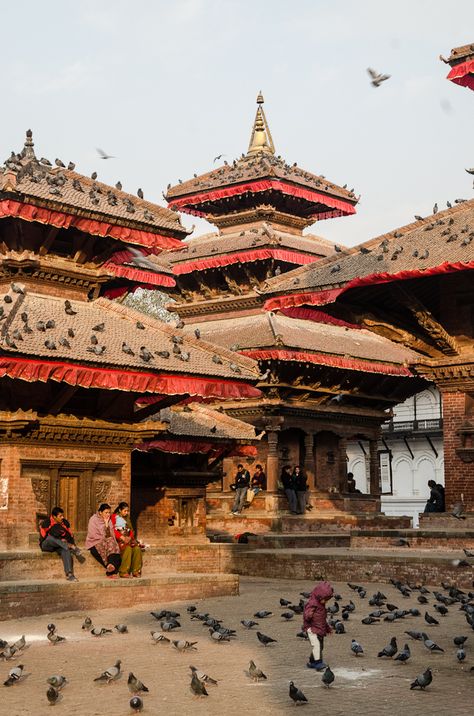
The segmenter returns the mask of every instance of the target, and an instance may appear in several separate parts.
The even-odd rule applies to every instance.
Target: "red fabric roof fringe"
[[[261,396],[261,391],[248,384],[230,380],[180,375],[154,374],[116,369],[78,366],[61,362],[34,360],[24,358],[0,356],[0,378],[5,376],[30,382],[46,382],[50,380],[87,388],[98,388],[140,393],[160,393],[168,395],[199,395],[205,397],[217,397],[227,399],[255,398]]]
[[[257,360],[276,360],[306,362],[321,365],[328,365],[337,368],[390,375],[413,377],[413,374],[408,367],[402,365],[388,364],[355,358],[349,358],[326,354],[287,350],[276,349],[272,350],[258,350],[238,351],[242,354]]]
[[[329,314],[309,308],[303,307],[289,307],[281,310],[281,314],[289,317],[294,318],[312,321],[318,323],[326,324],[350,328],[353,329],[362,329],[362,326],[352,323],[347,322],[341,319],[337,319]]]
[[[176,283],[172,276],[161,274],[150,271],[146,271],[134,268],[107,262],[104,266],[107,270],[115,276],[125,278],[132,281],[136,281],[143,284],[147,284],[151,287],[159,286],[172,287],[176,286]]]
[[[81,218],[74,215],[42,208],[32,205],[7,199],[0,201],[0,218],[15,217],[27,221],[40,223],[62,228],[75,228],[87,234],[105,237],[107,236],[128,243],[136,244],[154,248],[166,249],[181,248],[183,244],[180,240],[149,232],[89,219]]]
[[[474,59],[470,59],[465,62],[460,63],[454,66],[447,75],[447,79],[457,84],[468,88],[474,91]]]
[[[417,278],[421,277],[474,269],[474,261],[453,263],[447,262],[432,268],[402,271],[394,274],[387,273],[375,274],[355,278],[349,281],[343,286],[338,288],[304,293],[295,293],[268,299],[263,306],[266,311],[276,311],[284,308],[307,305],[316,305],[320,306],[334,303],[339,296],[351,289],[370,285],[374,285]]]
[[[321,204],[337,212],[330,211],[325,213],[325,218],[355,214],[356,210],[354,206],[348,202],[322,193],[300,187],[278,180],[262,180],[237,184],[227,187],[194,194],[169,201],[169,208],[178,209],[184,212],[198,216],[205,216],[206,212],[191,207],[192,204],[199,204],[246,193],[257,193],[272,190],[288,195],[303,198],[310,202]]]
[[[302,253],[280,249],[260,249],[226,254],[218,256],[206,258],[175,265],[173,270],[176,275],[185,274],[198,270],[213,268],[232,264],[240,262],[243,263],[271,258],[290,263],[301,265],[315,262],[318,258],[314,256],[307,255]]]

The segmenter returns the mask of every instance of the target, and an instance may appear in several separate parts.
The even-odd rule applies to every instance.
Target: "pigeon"
[[[421,604],[428,604],[428,600],[424,595],[420,595],[417,597],[417,601]]]
[[[93,636],[97,637],[101,637],[106,634],[108,633],[112,633],[112,629],[100,628],[92,628],[91,632],[90,632]]]
[[[343,622],[339,621],[336,621],[335,625],[334,623],[334,628],[335,634],[344,634],[345,632],[345,628]]]
[[[143,345],[140,349],[139,356],[143,361],[148,362],[153,359],[153,356],[151,352],[144,346]]]
[[[426,633],[423,633],[423,638],[424,646],[429,650],[433,652],[444,652],[444,649],[443,649],[433,641],[430,639]]]
[[[141,692],[149,692],[149,689],[138,679],[135,676],[131,671],[128,677],[128,685],[129,691],[133,694],[137,694]]]
[[[88,631],[93,628],[92,621],[90,617],[88,616],[87,615],[81,627],[82,630],[86,630]]]
[[[427,624],[432,625],[439,625],[439,621],[437,620],[433,617],[426,611],[424,617],[425,620]]]
[[[121,661],[117,660],[113,666],[108,668],[98,677],[93,680],[96,682],[102,682],[109,683],[118,679],[120,675],[121,671]]]
[[[391,76],[387,74],[378,73],[378,72],[371,68],[367,68],[368,73],[371,78],[371,85],[377,89],[384,81],[389,80]]]
[[[7,679],[4,683],[4,686],[11,686],[19,681],[23,675],[24,665],[20,664],[9,671],[9,675]]]
[[[26,644],[26,642],[25,635],[22,635],[17,641],[13,643],[12,647],[16,652],[20,652],[21,651],[25,648]]]
[[[288,621],[294,618],[294,612],[285,612],[281,614],[281,617],[286,621]]]
[[[196,674],[193,671],[192,675],[190,687],[193,694],[199,697],[204,696],[208,696],[208,693],[203,682],[199,680]]]
[[[53,630],[52,630],[47,633],[47,638],[50,643],[50,644],[54,646],[58,644],[66,641],[66,638],[59,635]]]
[[[446,606],[437,604],[434,604],[434,609],[442,616],[446,616],[448,613],[448,609]]]
[[[201,335],[200,331],[197,327],[194,331],[195,337],[198,339],[200,339]]]
[[[103,322],[94,326],[93,326],[91,330],[97,332],[103,332],[105,329],[105,322],[104,324]]]
[[[309,640],[309,638],[307,632],[303,631],[301,631],[296,634],[296,637],[307,640]]]
[[[54,686],[50,686],[47,691],[46,693],[47,699],[50,704],[51,705],[55,705],[59,699],[60,695],[59,696],[59,692]]]
[[[408,644],[405,644],[403,650],[395,657],[395,661],[399,661],[401,663],[406,663],[409,658],[410,658],[411,654]]]
[[[381,619],[377,619],[369,616],[370,617],[366,617],[361,620],[361,623],[365,625],[371,625],[375,623],[379,623]]]
[[[256,634],[259,641],[261,643],[266,647],[268,644],[273,643],[277,643],[277,640],[274,639],[264,634],[257,630]]]
[[[116,158],[112,155],[110,155],[106,152],[100,148],[96,148],[96,150],[100,156],[101,159],[106,160],[112,158]]]
[[[406,538],[401,537],[393,541],[393,546],[403,546],[410,547],[410,543],[409,542]]]
[[[464,649],[463,648],[459,648],[456,653],[456,657],[458,661],[460,663],[464,661],[466,657],[466,653]]]
[[[435,214],[439,213],[438,212],[438,206],[436,202],[433,207],[432,213]]]
[[[255,663],[251,660],[249,663],[249,666],[248,673],[250,677],[253,680],[258,682],[261,679],[267,680],[267,676],[264,674],[262,670],[257,667]]]
[[[465,519],[465,516],[463,516],[463,504],[462,502],[458,502],[454,504],[453,509],[451,515],[457,519]]]
[[[143,707],[143,701],[139,696],[135,696],[131,698],[129,703],[130,707],[134,713],[138,713],[142,711]]]
[[[411,691],[416,688],[424,689],[431,684],[432,680],[432,674],[431,669],[427,668],[422,674],[417,676],[410,686]]]
[[[91,177],[94,182],[97,178],[97,172],[93,171],[95,172],[92,172]]]
[[[24,295],[25,293],[23,287],[18,284],[14,283],[11,283],[11,288],[12,292],[13,292],[20,295]]]
[[[159,643],[166,644],[170,644],[170,639],[169,639],[162,634],[158,632],[151,631],[150,633],[155,644]]]
[[[308,700],[301,690],[295,686],[293,681],[289,681],[289,695],[295,704],[303,703],[308,702]]]
[[[351,650],[357,658],[358,654],[363,654],[364,652],[362,647],[361,644],[354,639],[352,639],[351,646]]]
[[[336,273],[340,271],[341,269],[341,268],[340,264],[336,264],[330,268],[330,273]]]
[[[241,622],[240,622],[246,629],[250,629],[255,626],[257,626],[260,624],[259,623],[252,620],[241,620]]]
[[[193,666],[189,666],[191,672],[196,675],[199,680],[207,685],[212,684],[210,685],[218,686],[218,680],[214,679],[207,674],[199,670]]]
[[[211,639],[218,642],[223,641],[230,641],[230,635],[222,634],[218,631],[214,629],[211,627],[210,629],[209,627],[209,632]]]
[[[182,652],[190,650],[196,650],[195,646],[198,642],[190,642],[186,640],[172,640],[171,643],[175,649],[182,653]]]
[[[47,683],[54,687],[54,688],[59,690],[68,683],[67,678],[62,675],[55,675],[48,678],[46,679]]]
[[[146,329],[145,328],[144,324],[140,321],[137,321],[136,324],[136,328],[142,330]]]
[[[271,616],[273,613],[271,611],[261,610],[254,614],[254,617],[259,618],[265,618]]]
[[[466,560],[458,559],[456,559],[451,561],[452,566],[460,568],[463,568],[471,566]],[[465,519],[464,517],[460,519]]]
[[[467,636],[456,636],[458,637],[454,637],[453,641],[456,646],[461,647],[462,647],[468,638]]]
[[[128,343],[124,342],[122,344],[122,352],[123,352],[128,355],[132,356],[136,355],[135,354],[131,347],[126,344]]]
[[[335,675],[334,674],[331,670],[329,666],[328,665],[322,676],[322,682],[328,689],[332,683],[333,683],[335,679]]]
[[[378,657],[387,657],[392,658],[396,653],[398,649],[396,637],[392,637],[389,644],[385,647],[378,653]]]
[[[144,198],[144,194],[142,189],[140,187],[137,191],[137,196],[141,199],[143,200]]]
[[[128,629],[127,625],[123,624],[118,624],[114,626],[114,627],[118,633],[125,634],[123,633],[128,633]]]

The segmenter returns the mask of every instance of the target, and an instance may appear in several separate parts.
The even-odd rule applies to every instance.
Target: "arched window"
[[[412,462],[403,456],[394,461],[392,468],[393,470],[393,495],[400,497],[413,497],[413,475]]]

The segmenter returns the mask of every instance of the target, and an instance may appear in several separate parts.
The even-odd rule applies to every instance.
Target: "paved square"
[[[447,617],[439,617],[440,625],[428,628],[422,617],[408,617],[393,624],[383,622],[365,627],[360,620],[374,608],[368,605],[368,599],[379,587],[390,601],[401,608],[419,607],[422,616],[426,608],[416,602],[417,591],[407,599],[391,586],[384,584],[367,584],[367,598],[361,599],[344,584],[334,584],[346,604],[351,597],[356,604],[356,610],[345,624],[347,634],[328,637],[324,655],[337,677],[329,691],[321,686],[321,675],[304,667],[309,653],[308,643],[295,636],[302,622],[298,615],[287,624],[281,617],[280,597],[298,601],[300,591],[309,591],[313,585],[309,582],[242,578],[240,596],[208,599],[195,603],[199,610],[223,620],[224,625],[237,630],[237,638],[230,643],[214,643],[200,621],[191,621],[186,609],[187,603],[157,604],[135,609],[96,610],[90,613],[95,626],[111,627],[122,622],[129,626],[129,634],[114,633],[98,639],[82,631],[83,612],[28,618],[0,624],[0,637],[10,641],[25,633],[31,645],[20,658],[0,663],[0,675],[3,682],[12,666],[22,662],[29,676],[10,688],[2,687],[0,712],[14,716],[41,716],[54,714],[46,699],[46,678],[53,674],[63,674],[70,679],[55,710],[79,716],[125,716],[130,713],[127,679],[130,670],[148,686],[150,693],[144,696],[144,714],[172,716],[189,712],[196,714],[292,714],[294,707],[288,695],[288,681],[293,680],[309,699],[305,711],[323,716],[401,714],[408,716],[451,713],[460,716],[473,713],[472,698],[474,675],[469,669],[474,663],[474,636],[457,604],[450,608]],[[160,630],[159,623],[149,614],[150,608],[161,609],[167,607],[180,611],[182,627],[172,637],[199,641],[196,652],[181,654],[172,648],[151,643],[150,630]],[[191,663],[219,681],[218,687],[208,686],[208,698],[195,699],[189,689]],[[273,616],[259,621],[261,630],[279,642],[266,648],[259,644],[255,632],[245,630],[240,624],[240,619],[252,617],[258,609],[272,610]],[[396,635],[400,650],[407,641],[413,654],[407,665],[376,657],[378,652],[392,637]],[[408,629],[425,631],[446,650],[444,654],[430,654],[422,643],[411,640],[402,633]],[[109,685],[99,685],[92,680],[120,658],[123,672],[121,679]],[[428,666],[433,668],[433,683],[426,692],[409,691],[410,682]],[[452,637],[463,634],[469,636],[466,646],[467,657],[464,665],[457,662]],[[46,625],[51,621],[56,624],[58,633],[67,637],[66,643],[51,647],[46,638]],[[268,676],[267,681],[254,684],[245,673],[251,658]],[[349,650],[353,636],[361,642],[366,654],[357,658]],[[429,611],[434,615],[433,596],[429,595]]]

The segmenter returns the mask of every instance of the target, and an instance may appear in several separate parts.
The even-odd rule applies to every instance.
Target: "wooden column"
[[[233,458],[224,458],[223,463],[223,473],[225,473],[223,476],[223,484],[222,488],[224,492],[226,491],[230,491],[230,486],[234,481],[236,470]]]
[[[314,435],[311,433],[305,433],[304,438],[305,455],[304,464],[304,470],[306,474],[308,487],[311,490],[313,490],[315,486],[315,471],[314,448]]]
[[[267,492],[276,492],[279,473],[278,439],[278,431],[271,431],[267,432],[268,450],[266,467],[267,487]]]
[[[344,437],[339,437],[339,449],[338,482],[338,492],[347,492],[347,439]]]
[[[380,495],[380,480],[379,476],[378,453],[378,445],[377,440],[371,439],[369,442],[369,470],[370,492],[371,495],[376,496]]]

